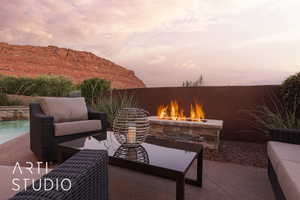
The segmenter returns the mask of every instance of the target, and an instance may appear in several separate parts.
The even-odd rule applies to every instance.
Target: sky
[[[12,44],[24,44],[44,46],[51,45],[79,50],[90,51],[98,56],[103,57],[134,71],[137,76],[143,80],[148,87],[181,86],[184,80],[196,80],[202,73],[204,80],[203,85],[254,85],[279,84],[290,75],[300,71],[300,0],[191,0],[187,1],[177,0],[149,0],[145,1],[137,0],[45,0],[0,0],[0,41]]]

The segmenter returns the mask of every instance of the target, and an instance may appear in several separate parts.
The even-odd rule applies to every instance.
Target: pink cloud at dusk
[[[300,57],[298,53],[300,49],[300,31],[299,12],[300,2],[295,0],[278,1],[274,0],[227,0],[223,1],[211,0],[191,0],[187,2],[179,0],[153,0],[149,1],[131,0],[118,1],[92,0],[53,1],[49,0],[1,0],[0,5],[0,41],[15,44],[25,44],[46,46],[50,45],[81,50],[90,51],[101,57],[107,58],[132,70],[149,86],[179,86],[183,81],[197,79],[199,75],[203,73],[205,85],[235,85],[278,84],[290,74],[300,71]]]

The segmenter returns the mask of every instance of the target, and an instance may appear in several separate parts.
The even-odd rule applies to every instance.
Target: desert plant
[[[243,112],[249,115],[251,119],[250,121],[253,128],[267,135],[269,134],[269,130],[272,129],[276,128],[293,129],[300,129],[300,120],[297,116],[297,108],[295,102],[292,109],[288,109],[280,100],[274,100],[272,97],[272,103],[271,107],[266,105],[259,106],[257,109],[251,110],[244,110]]]
[[[121,108],[132,107],[138,107],[138,103],[134,95],[130,95],[126,93],[122,93],[124,94],[119,94],[114,97],[110,96],[103,96],[97,101],[98,103],[93,105],[93,108],[98,111],[106,113],[108,117],[108,121],[111,126],[113,123],[113,121],[116,116],[118,112]]]
[[[98,99],[104,96],[104,94],[108,92],[110,88],[110,82],[106,80],[98,78],[92,78],[83,81],[80,86],[81,94],[86,100],[88,104],[96,104]]]
[[[203,83],[203,75],[201,74],[199,78],[195,81],[188,81],[188,80],[183,82],[182,85],[182,87],[198,87],[202,85]]]
[[[292,75],[283,82],[281,86],[282,91],[283,101],[284,105],[290,110],[293,111],[294,107],[299,108],[300,104],[300,72],[293,75]]]

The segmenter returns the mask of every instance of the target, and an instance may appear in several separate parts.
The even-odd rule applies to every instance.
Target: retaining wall
[[[29,119],[29,107],[27,106],[0,106],[0,121],[3,120],[21,120]]]

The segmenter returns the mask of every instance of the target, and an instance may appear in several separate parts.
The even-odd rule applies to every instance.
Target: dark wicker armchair
[[[108,156],[106,151],[100,150],[82,150],[60,165],[58,167],[34,182],[34,187],[30,186],[18,193],[13,197],[8,200],[108,200]],[[60,182],[65,179],[71,180],[67,190],[61,187],[48,190],[42,189],[50,185],[44,180],[50,179],[54,182]],[[36,191],[35,192],[35,188],[43,188]]]
[[[30,103],[30,145],[32,150],[39,160],[44,161],[57,161],[57,150],[56,145],[59,143],[90,135],[98,134],[103,132],[103,139],[106,139],[107,121],[107,116],[105,113],[95,112],[88,108],[88,120],[101,120],[102,125],[101,129],[85,132],[80,132],[69,135],[59,136],[55,136],[54,131],[54,118],[51,116],[46,116],[43,112],[39,103]]]
[[[270,131],[271,141],[281,142],[293,144],[299,144],[300,146],[300,130],[292,129],[273,129],[271,130]],[[274,167],[276,166],[273,166],[271,161],[269,157],[268,159],[268,175],[274,192],[277,200],[286,200],[286,198],[279,183],[278,178],[277,176]]]

